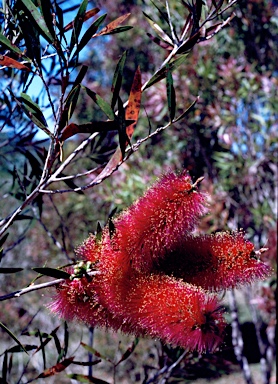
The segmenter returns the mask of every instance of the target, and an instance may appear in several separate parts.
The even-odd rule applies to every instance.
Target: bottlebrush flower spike
[[[175,174],[171,172],[160,178],[152,187],[148,189],[144,196],[139,199],[116,219],[115,224],[117,234],[114,240],[121,251],[126,254],[126,260],[131,263],[135,269],[147,272],[151,270],[152,266],[166,251],[171,249],[177,243],[187,234],[192,232],[201,216],[208,212],[206,204],[206,194],[202,193],[197,190],[197,185],[200,180],[193,184],[190,177],[187,173]]]
[[[148,335],[154,338],[160,338],[163,342],[182,347],[189,350],[196,350],[200,352],[213,351],[222,343],[225,323],[217,298],[213,295],[209,294],[200,288],[168,276],[164,275],[152,275],[145,276],[139,273],[132,278],[127,286],[128,290],[122,290],[118,298],[119,302],[126,303],[122,309],[125,317],[125,322],[122,328],[125,332],[131,332],[136,335]]]
[[[192,184],[190,177],[184,173],[177,175],[170,173],[162,177],[142,198],[114,220],[115,232],[111,234],[108,227],[104,229],[101,240],[92,235],[78,248],[77,253],[84,260],[94,263],[94,267],[99,273],[92,277],[83,277],[71,280],[66,280],[58,286],[57,293],[50,307],[55,312],[68,319],[75,319],[94,325],[108,327],[137,335],[149,335],[169,343],[193,350],[203,351],[216,349],[221,343],[225,323],[216,296],[205,290],[216,290],[229,288],[248,283],[258,278],[265,278],[269,272],[268,267],[258,260],[254,247],[249,241],[245,240],[242,232],[229,233],[225,232],[212,235],[193,236],[192,232],[200,217],[207,212],[206,195],[197,191],[197,183]]]
[[[271,273],[270,268],[258,259],[259,253],[254,251],[254,245],[249,241],[244,238],[244,232],[220,232],[213,235],[186,236],[169,252],[162,258],[160,263],[156,268],[161,273],[169,274],[193,284],[199,285],[206,289],[218,290],[236,287],[250,283],[258,279],[264,279]]]
[[[109,231],[104,230],[101,248],[96,242],[93,236],[89,237],[78,250],[78,254],[87,259],[96,261],[94,252],[98,253],[98,261],[96,267],[100,273],[91,279],[67,280],[59,286],[55,301],[51,306],[52,310],[67,318],[80,320],[92,325],[108,327],[138,336],[148,335],[154,338],[159,338],[164,342],[201,352],[214,350],[221,344],[225,325],[221,309],[215,295],[209,294],[201,288],[162,274],[145,274],[136,270],[130,265],[122,268],[123,256],[120,251],[114,249],[110,238]]]

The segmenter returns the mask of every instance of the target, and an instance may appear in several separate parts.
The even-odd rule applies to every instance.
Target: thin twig
[[[64,279],[57,279],[52,281],[40,284],[33,285],[8,294],[6,295],[0,296],[0,301],[4,301],[12,298],[16,298],[28,293],[34,291],[47,288],[49,287],[58,285],[64,281],[66,280]],[[98,270],[86,273],[90,276],[94,276],[99,274]]]
[[[84,186],[78,187],[71,189],[61,189],[51,190],[43,189],[43,186],[40,190],[39,189],[40,193],[49,194],[76,192],[83,191],[101,183],[103,181],[112,175],[123,163],[127,161],[131,154],[137,151],[141,145],[152,137],[156,135],[162,131],[168,128],[172,123],[173,122],[168,122],[165,126],[157,128],[154,132],[147,136],[142,139],[140,139],[134,144],[130,147],[126,149],[126,155],[124,159],[120,161],[117,165],[113,167],[101,177],[99,177],[88,184]],[[55,178],[52,182],[61,180],[59,178]],[[51,183],[46,183],[49,184]]]

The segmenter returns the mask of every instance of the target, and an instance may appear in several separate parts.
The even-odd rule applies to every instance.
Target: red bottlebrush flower
[[[223,233],[195,236],[191,235],[200,216],[206,213],[206,195],[197,191],[189,176],[185,174],[177,175],[170,173],[163,177],[140,199],[114,221],[115,231],[111,237],[108,228],[104,229],[101,240],[97,240],[95,236],[91,236],[78,248],[77,253],[83,260],[92,262],[99,274],[65,281],[58,286],[56,297],[50,307],[53,311],[68,319],[75,319],[94,325],[108,327],[137,335],[149,335],[169,343],[192,350],[196,349],[201,352],[216,349],[222,341],[225,324],[216,296],[205,291],[225,289],[252,282],[254,279],[266,277],[270,269],[257,259],[253,244],[244,239],[243,232]]]
[[[185,173],[177,175],[173,173],[168,173],[159,180],[135,203],[115,220],[116,234],[114,241],[121,252],[126,254],[126,261],[132,263],[133,268],[146,272],[150,271],[154,263],[164,254],[166,250],[170,250],[175,244],[181,240],[184,235],[193,231],[200,217],[207,212],[206,201],[206,194],[197,191],[196,183],[192,184],[190,176]]]
[[[121,324],[108,310],[101,305],[98,293],[98,280],[97,276],[91,277],[93,278],[84,277],[71,280],[66,280],[62,283],[60,283],[50,305],[48,306],[51,311],[56,314],[67,320],[76,320],[81,321],[89,325],[94,326],[110,327],[114,329],[119,329]]]
[[[194,286],[164,275],[151,275],[145,276],[140,273],[136,274],[127,283],[126,279],[121,280],[123,286],[115,297],[118,303],[110,302],[111,308],[123,318],[122,330],[137,335],[148,335],[154,338],[160,338],[163,342],[182,347],[191,350],[196,350],[203,352],[208,350],[213,351],[220,345],[223,339],[223,334],[225,323],[219,305],[215,296],[209,295],[199,287]]]
[[[206,289],[211,289],[218,290],[235,287],[253,282],[254,280],[266,278],[270,273],[270,268],[258,259],[254,250],[254,245],[249,241],[245,239],[243,232],[219,232],[214,235],[186,236],[161,259],[159,264],[156,268],[161,273],[165,273],[180,278],[189,283],[199,285]]]
[[[113,328],[115,330],[120,329],[124,332],[142,336],[148,335],[155,338],[159,338],[165,342],[192,350],[196,349],[201,352],[208,350],[214,350],[221,344],[225,323],[215,295],[210,295],[199,287],[194,286],[168,276],[159,274],[144,274],[133,269],[132,264],[122,267],[123,259],[122,253],[118,250],[113,249],[108,231],[104,230],[101,248],[92,236],[79,248],[78,253],[88,260],[96,260],[91,252],[97,250],[98,256],[98,261],[96,265],[100,275],[93,276],[90,281],[85,277],[74,281],[67,280],[59,286],[55,299],[51,306],[53,311],[68,319],[77,319],[90,324]]]

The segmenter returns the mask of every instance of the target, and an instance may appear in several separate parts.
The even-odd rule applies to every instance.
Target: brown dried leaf
[[[141,88],[142,88],[140,67],[138,67],[135,73],[135,74],[128,101],[128,105],[126,109],[125,116],[126,120],[134,120],[134,123],[128,126],[126,130],[127,135],[129,139],[132,137],[139,115],[141,103],[141,96],[142,92]]]
[[[0,55],[0,65],[12,68],[20,69],[21,70],[26,70],[30,72],[31,71],[28,67],[9,57],[8,56]]]
[[[98,33],[94,34],[93,37],[95,37],[108,34],[112,32],[112,31],[118,27],[118,25],[119,25],[124,22],[124,20],[128,18],[129,17],[131,13],[127,13],[127,14],[121,16],[110,23]]]
[[[43,371],[37,378],[44,378],[48,377],[53,376],[61,372],[67,368],[72,362],[74,359],[74,355],[73,357],[67,358],[62,361],[59,363],[58,363],[52,367]]]
[[[84,17],[84,21],[85,21],[91,18],[97,14],[100,10],[100,9],[96,7],[97,8],[94,8],[86,12]],[[71,22],[65,26],[64,31],[65,32],[73,28],[74,24],[74,21]]]

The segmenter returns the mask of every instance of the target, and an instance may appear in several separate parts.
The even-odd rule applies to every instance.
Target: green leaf
[[[165,10],[164,11],[158,7],[156,3],[151,0],[152,5],[157,9],[162,17],[167,23],[169,25],[170,25],[169,22],[169,21],[166,8],[165,9],[165,5],[164,8]]]
[[[64,327],[64,358],[67,354],[68,348],[69,338],[69,334],[67,322],[65,320]]]
[[[80,91],[80,85],[79,83],[76,87],[71,90],[66,100],[66,107],[68,111],[67,121],[69,121],[73,114],[76,107]]]
[[[76,78],[72,87],[72,90],[75,86],[80,85],[80,84],[83,80],[87,72],[88,68],[88,66],[86,65],[82,65],[80,70]]]
[[[173,72],[176,69],[184,62],[188,55],[188,53],[186,53],[179,57],[180,58],[175,59],[168,64],[168,70],[167,69],[166,65],[161,68],[155,73],[144,87],[144,89],[146,89],[158,82],[166,77],[167,73],[169,71]]]
[[[102,22],[103,22],[107,15],[108,14],[103,14],[105,15],[101,15],[98,19],[97,18],[94,22],[86,31],[80,40],[81,41],[77,44],[77,48],[73,56],[73,58],[86,46],[89,41],[93,36]]]
[[[121,86],[122,83],[123,71],[127,55],[127,51],[125,51],[117,64],[113,78],[111,90],[113,92],[111,104],[112,109],[114,109],[115,106],[118,99]]]
[[[96,235],[95,238],[96,236],[96,241],[97,243],[101,242],[103,229],[102,228],[100,223],[98,220],[97,227]]]
[[[97,364],[101,362],[101,359],[98,360],[85,362],[81,361],[74,361],[71,363],[75,365],[86,366],[92,366]]]
[[[23,350],[22,346],[16,345],[18,346],[15,346],[7,350],[7,352],[12,353],[16,353],[23,352]],[[26,351],[30,351],[36,349],[37,347],[36,345],[32,345],[26,344],[28,345],[24,345],[25,352]]]
[[[194,102],[179,116],[172,122],[174,123],[180,120],[186,116],[186,115],[192,111],[195,105],[198,101],[199,99],[199,95]]]
[[[59,30],[61,35],[61,40],[63,36],[64,38],[64,15],[63,11],[59,5],[58,5],[56,0],[55,0],[55,4],[57,19],[57,26]]]
[[[176,98],[172,75],[170,69],[169,71],[169,66],[167,63],[166,68],[167,72],[166,77],[166,81],[167,99],[169,113],[170,119],[172,122],[175,116],[176,108]]]
[[[0,249],[1,249],[7,239],[7,238],[9,235],[9,233],[6,233],[0,240]]]
[[[48,130],[46,121],[42,112],[40,109],[39,105],[32,100],[30,96],[24,93],[21,93],[21,106],[26,115],[40,128],[49,136],[52,136],[52,133]]]
[[[171,45],[174,45],[174,42],[173,42],[171,37],[153,20],[149,15],[144,12],[143,13],[150,25],[154,30],[161,38],[164,41]]]
[[[86,344],[82,342],[81,341],[81,346],[86,350],[95,356],[100,358],[111,363],[113,363],[112,360],[100,353],[95,349],[93,347],[89,346]]]
[[[88,0],[83,0],[80,6],[76,16],[74,20],[74,24],[69,48],[70,50],[70,52],[76,43],[77,45],[78,40],[83,24],[87,7],[88,3]]]
[[[81,87],[84,88],[89,97],[95,102],[106,115],[110,120],[115,120],[115,115],[113,110],[109,104],[102,98],[96,93],[88,88],[84,86]]]
[[[44,350],[45,346],[53,339],[57,332],[60,327],[61,326],[57,326],[50,334],[42,333],[38,330],[38,331],[35,336],[40,338],[40,346],[36,349],[35,353],[39,352],[40,350]],[[45,339],[43,342],[42,338],[46,338]]]
[[[124,158],[125,154],[126,144],[129,140],[129,139],[126,133],[125,114],[125,110],[121,99],[118,96],[118,114],[117,119],[118,123],[119,143],[120,148],[121,150],[122,158]]]
[[[7,379],[8,365],[8,354],[6,350],[4,353],[4,355],[2,367],[2,379],[4,383],[7,383],[6,377]]]
[[[58,269],[45,267],[36,267],[31,269],[38,273],[44,275],[59,279],[69,279],[70,275],[70,274],[64,271]]]
[[[0,268],[0,275],[1,273],[3,274],[7,274],[20,272],[21,271],[25,269],[22,268]]]
[[[42,351],[43,365],[44,371],[46,368],[46,361],[45,350],[44,346],[45,347],[43,343],[42,335],[39,329],[38,330],[38,334],[40,341],[40,345],[39,349],[43,350]]]
[[[28,353],[25,348],[16,337],[1,321],[0,323],[0,327],[15,341],[22,349],[22,350],[28,354]]]
[[[120,359],[115,365],[116,366],[118,366],[121,362],[125,360],[132,354],[139,342],[139,338],[135,338],[135,339],[131,345],[123,354]]]
[[[104,35],[110,35],[119,33],[129,30],[133,28],[133,26],[120,26],[122,27],[118,27],[114,29],[109,32],[104,33],[99,36]]]
[[[114,120],[113,121],[109,120],[107,121],[93,121],[86,123],[78,125],[74,123],[71,123],[64,128],[63,129],[59,137],[60,141],[64,141],[69,138],[79,133],[87,133],[91,134],[95,132],[106,132],[118,130],[118,121]],[[125,120],[125,125],[128,126],[134,123],[134,120]]]
[[[55,13],[55,12],[52,5],[50,0],[37,0],[40,10],[49,31],[52,37],[55,37],[56,35],[54,28],[53,21],[53,13]]]
[[[32,0],[20,0],[25,6],[27,11],[30,13],[35,22],[34,24],[41,33],[46,40],[51,44],[53,44],[54,40],[54,38],[51,34],[49,30],[43,17],[35,5]]]
[[[16,45],[12,44],[10,40],[1,33],[0,34],[0,44],[4,46],[12,51],[21,57],[23,57],[30,62],[31,60],[25,56],[24,55],[24,54]]]
[[[19,215],[13,220],[17,221],[26,220],[31,220],[35,218],[29,215],[22,214],[20,215]],[[36,167],[36,169],[37,171],[38,167]],[[38,165],[38,162],[37,163]]]

